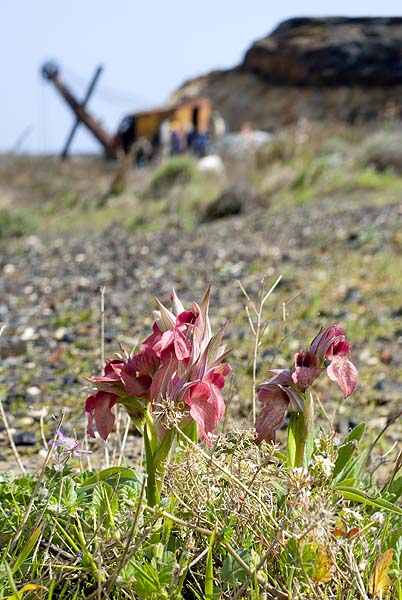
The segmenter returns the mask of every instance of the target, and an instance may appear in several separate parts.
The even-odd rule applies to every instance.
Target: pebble
[[[40,395],[41,394],[41,390],[39,387],[35,386],[29,386],[26,391],[31,397],[35,397]]]
[[[32,327],[27,327],[23,332],[20,337],[21,340],[24,341],[28,341],[33,340],[36,338],[35,329]]]
[[[36,433],[32,431],[16,431],[13,435],[13,439],[16,446],[33,446],[35,445],[37,440]]]

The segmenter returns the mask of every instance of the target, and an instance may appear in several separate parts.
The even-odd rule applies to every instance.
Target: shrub
[[[294,153],[294,145],[289,138],[281,137],[277,137],[263,145],[257,150],[255,158],[257,168],[263,168],[272,163],[278,161],[283,161],[291,159]]]
[[[396,173],[402,175],[402,131],[380,131],[368,137],[364,143],[362,152],[360,158],[362,164],[367,167],[371,167],[381,172],[388,170],[392,170]]]
[[[0,209],[0,239],[3,239],[15,237],[21,237],[30,234],[33,230],[34,226],[31,218],[22,211],[12,211],[5,209]]]
[[[147,193],[148,196],[160,197],[168,193],[173,186],[179,184],[185,184],[194,180],[197,174],[197,173],[194,161],[190,156],[175,156],[160,165],[151,179]]]

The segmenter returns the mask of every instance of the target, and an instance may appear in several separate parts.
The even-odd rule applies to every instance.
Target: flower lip
[[[323,369],[318,366],[318,360],[316,355],[309,350],[302,350],[295,354],[292,376],[292,381],[297,387],[299,389],[304,392],[321,374]]]

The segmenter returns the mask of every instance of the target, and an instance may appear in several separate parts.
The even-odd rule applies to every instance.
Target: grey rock
[[[32,431],[16,431],[13,435],[13,439],[16,446],[33,446],[35,445],[37,440],[36,435],[36,433]]]

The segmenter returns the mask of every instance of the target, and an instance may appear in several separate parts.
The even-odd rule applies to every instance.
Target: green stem
[[[288,433],[287,458],[288,466],[292,468],[295,467],[302,467],[307,468],[312,455],[314,440],[314,407],[312,395],[309,389],[305,391],[304,400],[304,412],[291,412]]]
[[[154,456],[152,451],[148,429],[148,425],[145,425],[144,432],[145,465],[146,473],[147,475],[146,492],[147,501],[150,506],[154,506],[159,502],[160,498],[158,492],[156,479],[156,475],[154,463]]]
[[[147,480],[146,493],[148,504],[154,506],[159,503],[164,477],[166,464],[175,439],[176,433],[173,429],[167,430],[161,442],[155,446],[154,440],[156,433],[152,422],[152,429],[147,421],[144,431],[145,467],[147,475]]]

